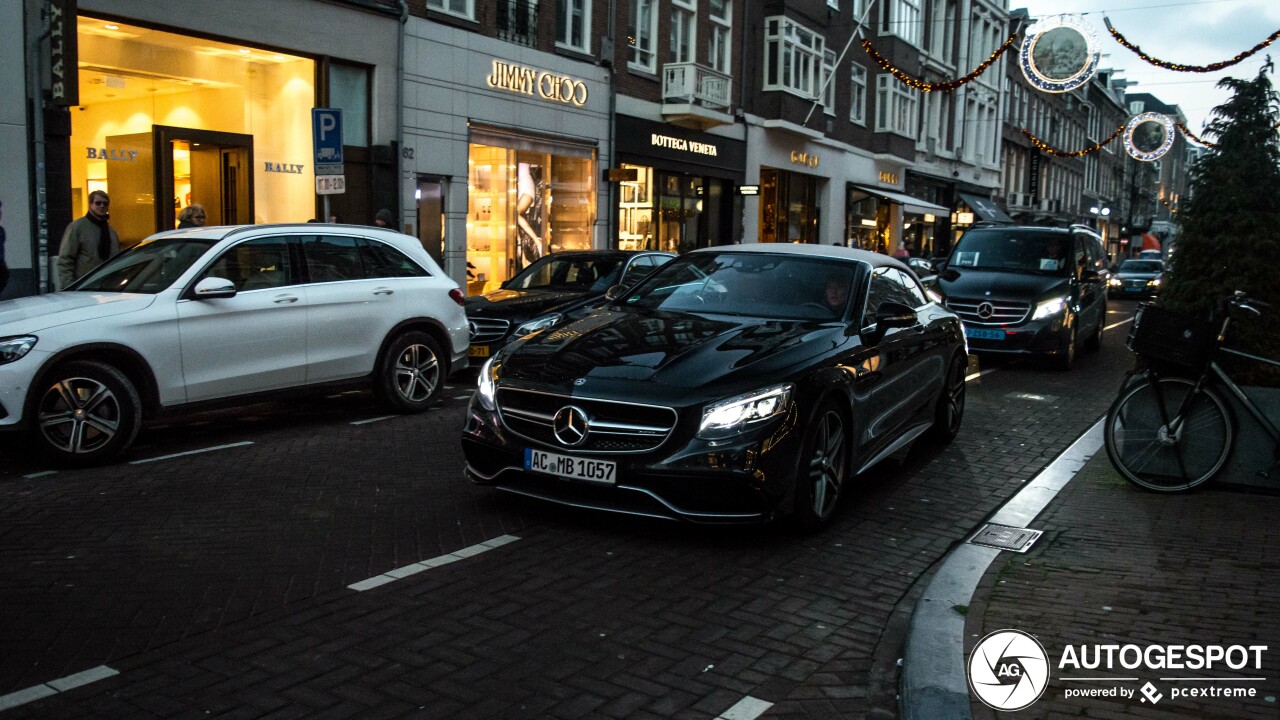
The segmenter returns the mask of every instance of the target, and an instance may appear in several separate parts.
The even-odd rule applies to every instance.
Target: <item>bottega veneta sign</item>
[[[489,87],[510,92],[540,97],[545,100],[561,102],[579,107],[585,105],[588,95],[587,87],[584,81],[567,76],[505,62],[495,59],[492,64],[491,74],[486,78],[486,83]]]
[[[704,143],[656,133],[652,133],[650,145],[657,147],[689,152],[709,156],[717,156],[718,150],[716,144]]]

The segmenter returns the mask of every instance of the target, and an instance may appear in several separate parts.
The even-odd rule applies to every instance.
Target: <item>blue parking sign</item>
[[[342,113],[341,109],[325,108],[313,108],[312,113],[314,161],[317,168],[327,165],[340,165],[344,162],[343,153],[342,130]]]

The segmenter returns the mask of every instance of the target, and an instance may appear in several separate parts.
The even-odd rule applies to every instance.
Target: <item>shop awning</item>
[[[1008,215],[991,199],[965,193],[959,193],[960,198],[978,215],[981,220],[1005,223],[1013,223],[1012,218]]]
[[[901,193],[894,192],[871,186],[853,185],[858,189],[871,195],[903,205],[905,211],[920,214],[932,214],[942,216],[949,216],[951,211],[947,208],[930,202]]]

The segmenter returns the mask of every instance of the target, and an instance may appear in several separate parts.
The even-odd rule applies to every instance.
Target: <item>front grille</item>
[[[1027,317],[1030,310],[1030,304],[1010,301],[996,301],[976,299],[949,298],[946,303],[948,308],[959,316],[966,324],[990,326],[1016,324],[1023,322]],[[979,307],[986,303],[992,307],[989,316],[985,317],[979,314]]]
[[[510,320],[485,318],[468,318],[473,329],[470,338],[471,344],[485,344],[499,341],[507,335],[511,325]]]
[[[659,447],[671,433],[677,420],[677,413],[673,408],[570,396],[500,387],[496,397],[499,414],[504,426],[512,432],[539,443],[557,448],[583,452],[616,453],[645,452]],[[569,404],[581,409],[587,414],[589,430],[585,441],[579,445],[568,447],[555,438],[553,420],[557,412]]]

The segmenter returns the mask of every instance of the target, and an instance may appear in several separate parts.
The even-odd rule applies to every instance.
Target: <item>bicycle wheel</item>
[[[1225,405],[1218,395],[1207,387],[1192,395],[1195,383],[1182,378],[1160,378],[1156,384],[1149,380],[1123,390],[1108,412],[1104,428],[1105,445],[1111,462],[1130,482],[1152,491],[1175,492],[1188,490],[1210,479],[1226,462],[1233,442],[1234,425]]]

